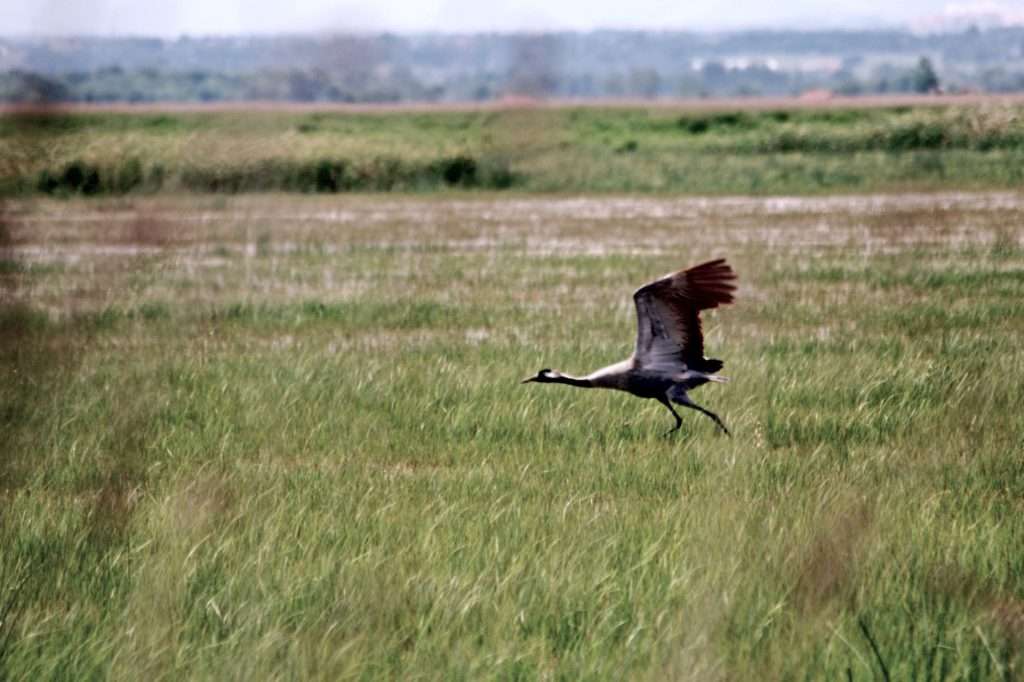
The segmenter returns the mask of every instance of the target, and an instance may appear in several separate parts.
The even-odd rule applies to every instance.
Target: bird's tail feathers
[[[720,370],[724,367],[724,363],[722,360],[711,358],[704,358],[699,368],[702,371],[709,374]]]

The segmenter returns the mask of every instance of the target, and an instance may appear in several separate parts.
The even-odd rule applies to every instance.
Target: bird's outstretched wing
[[[689,368],[700,369],[704,358],[703,340],[699,312],[732,302],[736,275],[724,259],[717,259],[665,276],[638,289],[634,294],[638,320],[638,333],[634,357],[638,366],[651,369],[676,370]]]

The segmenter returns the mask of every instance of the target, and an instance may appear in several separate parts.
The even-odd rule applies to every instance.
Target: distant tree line
[[[393,36],[338,36],[327,38],[219,38],[174,40],[106,39],[0,40],[0,102],[199,102],[256,100],[310,102],[480,101],[512,96],[587,98],[632,98],[794,95],[819,88],[844,94],[951,91],[1024,91],[1024,28],[958,33],[959,42],[948,36],[921,37],[899,32],[749,32],[717,36],[664,32],[622,32]]]
[[[321,69],[276,71],[262,71],[250,74],[229,74],[202,71],[166,72],[152,70],[126,71],[116,67],[95,71],[46,76],[14,69],[0,75],[0,101],[19,103],[67,102],[206,102],[247,101],[383,103],[398,102],[484,101],[504,97],[635,98],[794,95],[819,87],[849,94],[937,91],[941,82],[931,68],[886,69],[875,79],[861,80],[842,73],[827,78],[778,71],[759,66],[728,68],[717,62],[709,62],[693,73],[664,75],[653,69],[613,70],[607,73],[568,75],[538,71],[515,71],[505,74],[479,74],[428,85],[407,70],[367,77],[357,77],[344,73],[329,73]],[[986,74],[979,89],[1002,91],[1024,89],[1024,73],[1009,74],[1004,71]]]

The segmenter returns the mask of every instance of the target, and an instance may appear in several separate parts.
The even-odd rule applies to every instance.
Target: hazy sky
[[[181,35],[367,30],[464,32],[486,30],[629,28],[716,29],[759,27],[784,27],[803,28],[849,26],[861,27],[903,25],[918,17],[941,13],[950,2],[944,0],[833,0],[826,2],[807,0],[675,0],[377,0],[360,2],[321,0],[0,0],[0,34],[49,34],[156,35],[170,37]]]

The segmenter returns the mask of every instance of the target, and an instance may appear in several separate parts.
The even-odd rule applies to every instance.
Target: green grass
[[[701,112],[667,108],[653,109],[540,108],[466,112],[343,112],[67,113],[9,115],[0,119],[0,195],[113,195],[179,191],[226,193],[274,191],[329,193],[356,191],[520,190],[550,192],[623,192],[710,194],[830,193],[841,191],[1019,188],[1024,180],[1024,124],[1020,106],[989,103],[963,106]]]
[[[412,679],[882,679],[963,680],[1017,678],[1024,658],[1023,466],[1024,204],[1017,195],[824,199],[778,205],[771,200],[543,199],[515,197],[168,197],[8,204],[0,339],[0,677],[12,679]],[[725,359],[731,383],[701,388],[694,399],[721,414],[735,437],[719,437],[710,421],[690,412],[677,438],[661,437],[672,421],[659,405],[619,394],[517,383],[543,366],[581,373],[629,354],[635,326],[629,292],[652,276],[716,255],[727,255],[741,276],[738,304],[706,316],[708,353]]]

